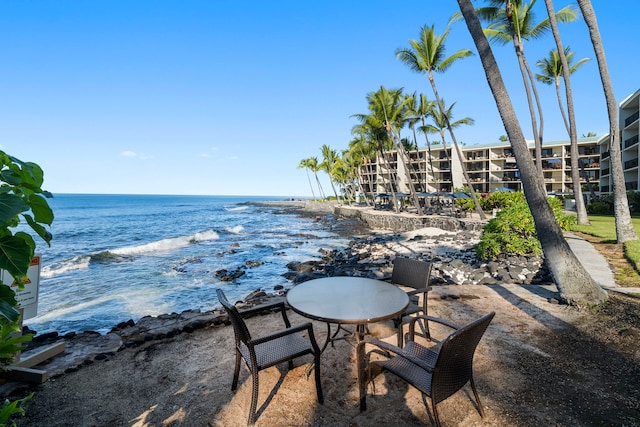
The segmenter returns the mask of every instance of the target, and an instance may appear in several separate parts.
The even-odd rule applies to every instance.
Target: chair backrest
[[[249,331],[243,319],[235,306],[230,303],[227,299],[224,293],[221,289],[217,289],[216,291],[218,299],[227,313],[233,326],[236,340],[236,343],[241,342],[246,343],[251,340],[251,336]]]
[[[393,268],[391,280],[393,284],[405,286],[417,289],[428,287],[432,265],[432,263],[404,257],[396,257],[393,263]]]
[[[476,347],[494,316],[496,312],[491,312],[468,324],[452,333],[442,342],[432,379],[432,397],[435,403],[439,403],[463,387],[472,377],[472,364]]]

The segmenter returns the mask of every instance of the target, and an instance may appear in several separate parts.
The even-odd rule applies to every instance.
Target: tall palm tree
[[[617,240],[620,244],[630,240],[638,240],[638,237],[632,225],[627,196],[622,165],[618,117],[618,106],[615,98],[606,60],[605,53],[600,34],[595,13],[591,4],[590,0],[578,0],[578,4],[588,28],[598,64],[601,79],[606,100],[610,126],[609,136],[610,140],[610,151],[611,173],[613,182],[614,208]]]
[[[428,132],[426,130],[426,121],[430,113],[435,107],[435,102],[428,100],[425,94],[418,94],[414,93],[412,96],[412,102],[407,104],[408,121],[416,142],[416,146],[418,147],[416,131],[416,124],[419,122],[421,126],[418,126],[417,131],[423,133],[425,137],[428,158],[427,159],[430,171],[430,174],[426,174],[427,177],[430,176],[435,179],[431,154],[431,143],[428,137]],[[422,188],[422,191],[428,191],[426,179],[425,182],[420,184]]]
[[[389,176],[392,186],[392,195],[394,207],[397,211],[398,205],[395,192],[399,191],[397,180],[397,167],[394,171],[389,167],[391,162],[387,159],[386,154],[389,149],[395,149],[397,155],[398,161],[402,163],[403,169],[408,175],[407,161],[404,154],[404,150],[400,142],[399,130],[404,126],[405,120],[405,106],[407,99],[403,97],[402,89],[397,89],[387,90],[384,86],[380,86],[380,90],[367,94],[368,107],[371,114],[367,115],[359,114],[353,115],[360,121],[367,124],[373,131],[379,143],[381,154],[386,163],[389,168]],[[414,200],[414,204],[418,206],[417,198],[415,195],[415,189],[410,185],[411,196]],[[407,175],[407,182],[411,183],[411,178]]]
[[[493,41],[502,44],[513,43],[524,85],[530,112],[535,147],[536,165],[540,174],[542,175],[542,167],[541,158],[544,121],[540,101],[533,74],[528,64],[524,51],[524,41],[539,38],[547,33],[550,25],[548,18],[537,24],[534,23],[535,16],[532,10],[537,0],[532,0],[528,3],[522,0],[489,0],[490,6],[477,9],[477,15],[491,24],[484,30],[487,37]],[[572,6],[567,6],[556,13],[557,20],[564,22],[569,22],[577,19],[576,14]],[[536,118],[536,107],[540,124]]]
[[[330,183],[333,191],[336,198],[337,202],[340,202],[340,199],[337,193],[334,185],[334,181],[332,172],[336,162],[338,158],[337,152],[328,145],[324,144],[321,148],[321,152],[323,157],[323,161],[319,165],[320,169],[326,172],[329,178]]]
[[[479,53],[485,74],[498,109],[523,178],[524,193],[533,216],[537,234],[544,252],[545,258],[561,295],[571,304],[598,304],[607,300],[607,294],[591,277],[569,247],[557,222],[547,199],[542,176],[538,173],[530,155],[527,144],[495,58],[472,4],[470,0],[458,0],[459,7]]]
[[[314,174],[315,178],[318,188],[320,197],[323,199],[327,198],[326,197],[317,174],[321,169],[320,164],[317,157],[311,157],[307,159],[307,166]]]
[[[368,196],[373,194],[373,183],[368,182],[368,189],[364,188],[362,176],[360,172],[363,166],[366,170],[368,178],[372,176],[372,160],[376,157],[377,148],[376,144],[366,138],[365,134],[360,134],[350,142],[348,152],[353,164],[359,165],[356,172],[357,176],[356,178],[363,194],[364,194],[367,206],[370,206],[370,200]]]
[[[536,63],[542,73],[536,75],[536,79],[546,84],[554,84],[561,114],[570,139],[571,166],[572,186],[576,204],[577,222],[582,225],[588,225],[589,221],[580,182],[580,167],[575,120],[574,107],[569,76],[589,59],[583,58],[571,65],[575,53],[571,51],[569,47],[563,48],[558,34],[556,42],[560,48],[551,50],[548,58],[541,59]],[[564,110],[560,88],[561,77],[565,82],[565,96],[569,117],[568,121]],[[556,26],[552,4],[549,14],[551,26],[555,37],[557,30]],[[567,67],[563,66],[563,57]],[[568,70],[565,76],[564,69]],[[545,0],[546,4],[550,0]]]
[[[396,50],[396,57],[413,71],[421,73],[426,73],[431,85],[435,99],[440,111],[448,122],[444,106],[438,92],[435,82],[434,73],[442,73],[449,69],[452,64],[461,59],[473,55],[470,49],[462,49],[445,58],[445,43],[450,31],[452,20],[450,20],[443,34],[437,35],[433,25],[431,27],[423,26],[420,31],[419,40],[409,40],[410,48],[401,48]],[[472,197],[477,211],[481,219],[487,219],[480,205],[474,189],[470,182],[459,147],[451,126],[447,125],[449,132],[460,162],[465,180],[469,186]]]
[[[310,165],[309,161],[311,159],[307,158],[301,160],[297,167],[298,169],[303,168],[305,168],[308,180],[312,194],[314,201],[316,198],[315,193],[312,185],[309,173]]]

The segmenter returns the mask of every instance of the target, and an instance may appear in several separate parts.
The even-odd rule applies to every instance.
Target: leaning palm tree
[[[622,243],[631,240],[638,240],[638,237],[632,225],[622,165],[618,117],[618,109],[605,56],[604,48],[602,43],[595,13],[591,4],[590,0],[578,0],[578,4],[588,28],[598,64],[601,79],[606,100],[610,126],[609,136],[610,140],[610,151],[611,173],[613,182],[614,208],[617,242]]]
[[[326,198],[317,173],[321,170],[320,164],[317,157],[311,157],[307,159],[307,164],[309,168],[314,174],[315,178],[318,188],[319,194],[322,199]]]
[[[607,294],[591,277],[582,264],[572,252],[562,233],[547,199],[542,176],[538,173],[529,153],[529,149],[493,53],[470,0],[458,0],[459,7],[476,46],[490,87],[523,178],[524,193],[534,219],[536,231],[545,255],[545,261],[549,267],[560,293],[569,303],[589,305],[603,303],[607,298]]]
[[[557,42],[561,50],[555,49],[550,51],[548,58],[541,59],[536,63],[542,73],[536,74],[536,79],[546,84],[554,84],[560,110],[565,126],[570,138],[571,170],[573,191],[575,199],[578,224],[588,225],[589,221],[580,182],[580,167],[575,120],[574,108],[569,75],[576,71],[580,66],[587,62],[589,58],[583,58],[571,65],[575,53],[571,51],[569,47],[563,48],[558,34]],[[565,113],[560,88],[561,77],[565,82],[565,95],[569,120]],[[549,14],[552,29],[555,35],[557,27],[554,16],[553,5]],[[563,57],[567,67],[563,67]],[[565,76],[565,69],[569,70]]]
[[[445,43],[450,31],[452,20],[450,20],[443,34],[437,35],[433,25],[431,27],[423,26],[420,31],[420,36],[418,40],[409,40],[410,48],[396,49],[396,57],[413,71],[421,73],[426,73],[431,85],[437,105],[447,121],[449,121],[445,113],[445,108],[439,95],[435,82],[434,73],[441,73],[447,71],[452,64],[461,59],[473,55],[470,49],[462,49],[445,58]],[[487,219],[480,205],[474,189],[470,182],[457,141],[453,132],[452,127],[447,125],[449,132],[460,161],[464,177],[468,185],[477,211],[481,219]]]
[[[490,6],[477,9],[477,15],[491,24],[484,30],[486,35],[493,41],[505,45],[509,42],[513,43],[524,85],[530,112],[535,147],[536,165],[541,176],[542,170],[541,158],[544,121],[539,96],[536,89],[535,80],[524,53],[524,41],[540,38],[548,32],[550,24],[548,18],[536,24],[534,14],[532,10],[537,0],[532,0],[528,3],[522,0],[489,0]],[[576,19],[576,14],[572,6],[567,6],[556,13],[557,20],[564,22],[569,22]],[[539,121],[539,126],[536,116],[536,107]]]
[[[323,161],[319,164],[321,170],[325,171],[329,178],[330,184],[336,198],[337,202],[340,202],[340,199],[337,193],[334,185],[334,181],[332,171],[338,158],[337,152],[328,145],[324,144],[321,148],[321,152],[323,157]]]
[[[301,160],[297,167],[298,169],[303,168],[305,168],[308,180],[312,194],[314,201],[316,198],[315,193],[312,185],[309,173],[310,165],[310,160],[311,159],[307,158]]]

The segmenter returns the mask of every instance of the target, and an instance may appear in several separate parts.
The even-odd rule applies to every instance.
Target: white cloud
[[[145,160],[151,159],[154,157],[153,156],[142,154],[137,154],[136,152],[129,150],[125,150],[120,153],[121,156],[126,157],[133,158],[137,158],[144,161]]]
[[[201,153],[203,154],[199,154],[199,157],[206,158],[210,158],[211,156],[210,154],[206,153]]]

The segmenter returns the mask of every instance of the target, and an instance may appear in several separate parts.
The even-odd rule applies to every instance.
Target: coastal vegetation
[[[360,122],[351,130],[355,138],[341,156],[325,156],[322,169],[338,184],[347,202],[354,201],[357,193],[364,194],[368,205],[377,192],[388,192],[393,199],[394,210],[400,207],[395,194],[400,191],[397,174],[402,173],[389,158],[389,152],[394,151],[407,176],[409,198],[419,214],[423,208],[416,197],[416,191],[424,191],[425,184],[411,178],[410,152],[418,147],[417,132],[424,133],[429,151],[431,144],[427,134],[439,132],[445,147],[444,128],[449,131],[450,140],[462,163],[459,145],[453,132],[453,124],[472,124],[473,120],[467,117],[463,123],[452,122],[451,107],[446,108],[435,83],[434,73],[443,73],[459,60],[474,55],[470,49],[460,49],[445,57],[445,42],[452,26],[463,20],[473,40],[506,131],[505,139],[510,143],[515,158],[535,232],[561,294],[570,303],[591,305],[602,303],[608,296],[591,278],[570,249],[563,236],[564,225],[560,225],[555,214],[556,209],[548,199],[542,172],[541,152],[544,122],[536,80],[550,81],[556,84],[558,101],[562,107],[559,88],[560,76],[564,82],[567,111],[566,126],[572,145],[572,176],[579,224],[588,224],[588,219],[582,196],[577,158],[576,128],[569,77],[585,60],[572,65],[573,53],[563,47],[557,23],[575,22],[580,14],[572,5],[555,12],[552,0],[545,0],[547,17],[537,23],[534,12],[537,0],[487,0],[484,6],[476,8],[468,0],[459,0],[460,13],[452,17],[441,34],[436,33],[434,24],[421,27],[418,39],[409,41],[409,48],[396,49],[396,57],[413,71],[427,74],[435,100],[430,102],[424,94],[403,94],[401,89],[388,89],[382,86],[378,91],[367,94],[369,113],[352,115]],[[513,45],[523,82],[535,144],[535,161],[532,157],[488,40]],[[594,13],[589,0],[580,0],[579,6],[590,32],[608,105],[611,125],[611,157],[619,160],[619,142],[617,138],[617,111]],[[616,164],[612,165],[617,242],[638,239],[631,225],[627,197],[618,190],[624,187],[624,180]],[[540,61],[541,72],[536,79],[524,54],[524,42],[536,40],[550,32],[554,35],[555,48],[548,61]],[[373,188],[362,179],[361,172],[377,162],[389,173]],[[486,208],[482,203],[462,164],[462,171],[476,211],[483,219]],[[402,128],[409,128],[414,139],[401,137]],[[487,245],[487,253],[495,253],[500,245]],[[432,187],[441,188],[432,172]],[[334,152],[323,147],[322,154]],[[488,25],[483,29],[480,19]],[[340,157],[350,161],[341,163]]]
[[[45,174],[36,163],[25,162],[0,151],[0,268],[9,273],[11,283],[1,282],[0,287],[0,368],[4,370],[14,361],[16,355],[21,349],[20,343],[28,341],[33,337],[29,335],[21,335],[21,313],[16,299],[14,289],[22,289],[28,279],[27,274],[36,249],[36,243],[31,235],[19,228],[23,220],[32,231],[49,245],[53,235],[46,228],[52,224],[54,216],[46,200],[53,196],[41,188]],[[23,404],[30,399],[32,394],[25,398],[13,401],[5,400],[0,407],[0,425],[5,425],[15,414],[24,414]]]
[[[501,256],[534,254],[538,255],[542,253],[542,247],[537,237],[533,217],[523,194],[519,192],[515,193],[499,192],[494,194],[505,194],[506,196],[500,196],[500,203],[491,203],[500,209],[495,218],[491,219],[484,228],[481,240],[476,247],[476,253],[480,259],[494,259]],[[555,217],[563,231],[568,231],[575,222],[575,216],[563,212],[561,200],[550,197],[549,202],[553,210]]]

